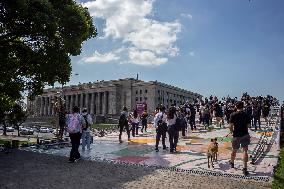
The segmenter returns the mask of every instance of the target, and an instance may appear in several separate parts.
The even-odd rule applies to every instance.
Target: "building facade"
[[[56,106],[55,102],[61,97],[64,101],[65,110],[70,113],[73,106],[77,106],[81,109],[86,108],[90,114],[97,115],[118,115],[124,106],[131,110],[135,108],[137,103],[147,103],[147,112],[152,113],[159,104],[162,104],[168,107],[172,104],[180,105],[187,101],[191,102],[198,98],[202,98],[202,95],[156,81],[143,81],[132,78],[123,79],[106,81],[99,81],[92,83],[87,83],[76,85],[45,89],[42,95],[38,96],[32,101],[28,101],[28,110],[33,117],[52,116],[56,114],[55,106]]]

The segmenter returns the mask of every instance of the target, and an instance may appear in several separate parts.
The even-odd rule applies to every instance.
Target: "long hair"
[[[137,118],[138,117],[138,113],[137,110],[134,110],[133,115],[134,118]]]
[[[173,119],[175,114],[176,114],[176,110],[175,107],[171,107],[169,110],[168,114],[168,118],[171,119]]]

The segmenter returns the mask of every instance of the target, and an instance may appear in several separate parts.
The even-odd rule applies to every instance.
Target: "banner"
[[[139,115],[140,115],[146,110],[147,112],[147,105],[144,101],[144,103],[137,103],[136,105],[136,109]]]

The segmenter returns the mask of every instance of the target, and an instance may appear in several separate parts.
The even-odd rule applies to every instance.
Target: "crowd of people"
[[[159,153],[159,144],[162,139],[162,149],[166,151],[169,147],[169,153],[175,153],[180,136],[178,135],[181,133],[184,138],[191,129],[192,132],[198,129],[203,129],[208,130],[212,129],[212,125],[219,127],[225,127],[225,122],[229,123],[230,132],[233,136],[232,143],[232,151],[230,165],[234,168],[234,160],[238,148],[242,147],[244,155],[244,174],[248,175],[247,168],[247,152],[250,141],[248,130],[251,126],[254,126],[254,131],[261,130],[261,124],[260,119],[261,115],[267,123],[271,107],[279,105],[279,101],[275,98],[269,95],[265,97],[260,96],[252,97],[245,92],[239,100],[237,97],[232,98],[228,96],[221,99],[211,96],[204,99],[197,99],[190,103],[188,102],[180,106],[173,105],[167,108],[160,104],[156,109],[154,115],[154,120],[153,124],[156,129],[156,138],[155,151]],[[89,126],[93,123],[91,117],[85,109],[80,115],[78,106],[73,108],[73,113],[68,115],[67,120],[67,129],[71,138],[72,148],[70,154],[69,162],[74,162],[81,157],[78,149],[80,144],[80,140],[82,137],[82,150],[84,150],[87,145],[87,149],[90,150],[90,130]],[[125,106],[120,115],[118,124],[119,132],[119,141],[122,142],[122,134],[125,130],[129,139],[138,136],[139,132],[144,133],[147,132],[147,124],[149,116],[146,109],[142,114],[138,114],[137,110],[129,112]],[[166,146],[166,138],[168,138],[170,146]],[[140,131],[139,130],[139,123],[143,124]],[[196,125],[196,119],[200,123]],[[215,118],[215,123],[213,124],[213,118]],[[215,140],[215,145],[217,144]]]
[[[250,136],[248,131],[251,126],[254,126],[254,131],[261,130],[261,123],[260,121],[261,115],[265,120],[268,125],[268,119],[270,112],[272,106],[279,106],[279,101],[275,98],[269,95],[265,97],[260,96],[252,97],[245,92],[239,100],[236,96],[234,99],[229,96],[225,97],[220,100],[215,96],[206,97],[204,100],[198,99],[191,103],[185,103],[184,105],[178,106],[174,104],[167,109],[162,105],[158,106],[154,114],[154,126],[156,129],[156,143],[155,148],[156,152],[159,152],[159,144],[162,139],[162,149],[167,151],[166,138],[168,138],[170,144],[169,149],[170,153],[175,153],[179,138],[179,132],[184,137],[189,130],[188,125],[191,131],[197,131],[196,118],[198,118],[200,129],[212,129],[213,118],[215,118],[215,125],[218,127],[225,127],[225,121],[229,126],[229,130],[232,137],[232,151],[230,165],[233,169],[237,150],[241,147],[243,151],[243,171],[244,175],[248,175],[247,167],[248,157],[247,153],[250,142]],[[121,137],[124,127],[128,134],[128,138],[130,141],[130,131],[132,131],[132,137],[138,135],[139,116],[136,110],[129,114],[125,108],[121,115],[119,125],[120,130],[119,139],[121,142]],[[141,117],[147,119],[148,114],[144,112]],[[129,124],[133,126],[129,130]],[[219,143],[214,140],[215,145]]]

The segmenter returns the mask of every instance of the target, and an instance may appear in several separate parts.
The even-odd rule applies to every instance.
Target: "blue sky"
[[[98,31],[98,37],[84,42],[81,55],[72,58],[73,73],[80,74],[71,76],[70,84],[75,84],[100,80],[108,80],[131,77],[135,77],[138,72],[140,80],[156,80],[208,96],[212,94],[220,97],[229,95],[239,97],[244,91],[252,95],[265,95],[270,94],[284,101],[284,1],[280,0],[226,0],[108,0],[84,1],[78,0],[83,6],[88,7]]]

